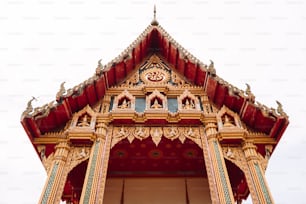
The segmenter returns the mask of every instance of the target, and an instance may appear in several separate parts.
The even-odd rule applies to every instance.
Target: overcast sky
[[[71,88],[93,75],[99,59],[103,59],[102,63],[107,63],[120,54],[151,22],[153,15],[153,5],[157,4],[157,18],[161,26],[179,43],[204,63],[209,63],[209,58],[214,61],[218,75],[230,83],[241,89],[245,90],[245,83],[250,84],[257,101],[276,108],[275,100],[279,100],[290,118],[290,124],[270,160],[266,175],[275,203],[305,203],[306,181],[306,158],[303,150],[306,146],[305,134],[303,130],[305,126],[306,76],[306,2],[302,0],[258,0],[252,1],[232,0],[224,1],[194,0],[187,4],[177,0],[157,1],[105,1],[65,0],[60,1],[50,0],[0,0],[0,7],[0,126],[2,131],[0,138],[0,203],[37,203],[46,178],[45,171],[20,123],[20,116],[31,96],[39,98],[33,105],[38,106],[54,100],[61,82],[66,81],[66,88]]]

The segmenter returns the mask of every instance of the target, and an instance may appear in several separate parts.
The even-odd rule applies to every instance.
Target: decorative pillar
[[[59,194],[61,197],[62,192],[58,192],[63,189],[61,185],[63,185],[63,184],[62,180],[65,175],[64,174],[64,170],[69,151],[70,148],[66,141],[64,142],[60,142],[55,148],[55,153],[53,161],[50,169],[48,173],[48,177],[41,196],[39,202],[40,204],[59,203],[61,199],[57,199]]]
[[[273,204],[274,202],[268,187],[267,182],[264,175],[264,172],[260,164],[257,151],[256,152],[257,147],[251,142],[250,141],[246,141],[243,145],[243,150],[246,160],[249,172],[250,172],[251,177],[252,178],[247,180],[248,184],[253,186],[248,188],[251,190],[256,191],[251,193],[253,203]]]
[[[111,139],[111,131],[107,131],[108,127],[106,121],[100,118],[97,118],[96,132],[97,138],[94,143],[92,147],[89,161],[84,182],[84,183],[80,200],[80,203],[84,203],[88,204],[93,203],[103,203],[104,190],[106,178],[108,163],[110,149]]]
[[[217,138],[217,126],[215,120],[215,118],[211,118],[208,122],[206,119],[205,132],[206,137],[203,135],[201,135],[202,144],[204,153],[205,163],[209,179],[211,196],[212,200],[212,203],[225,204],[234,204],[234,199],[230,182],[224,159],[223,154],[221,147]],[[204,150],[207,149],[207,151]]]

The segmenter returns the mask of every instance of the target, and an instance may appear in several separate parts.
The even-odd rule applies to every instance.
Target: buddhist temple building
[[[241,203],[250,196],[254,204],[274,203],[265,175],[268,162],[289,123],[288,117],[278,101],[276,108],[269,108],[256,101],[249,84],[244,91],[232,85],[217,75],[213,61],[208,65],[204,64],[175,41],[161,26],[154,15],[154,19],[138,38],[116,58],[106,65],[102,65],[100,60],[92,77],[72,88],[66,90],[63,82],[54,100],[41,107],[32,107],[31,99],[21,117],[21,123],[47,172],[47,178],[38,203],[44,204],[65,202],[72,204],[84,203],[127,204],[196,204],[205,203],[224,204]]]

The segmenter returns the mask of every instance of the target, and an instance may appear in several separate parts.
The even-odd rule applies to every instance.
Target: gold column
[[[224,204],[234,204],[234,199],[230,183],[229,178],[224,159],[220,144],[217,138],[217,128],[215,118],[213,118],[209,121],[206,120],[205,131],[206,136],[201,136],[203,147],[203,152],[206,147],[207,149],[207,154],[205,158],[205,153],[204,151],[205,163],[208,177],[209,177],[210,187],[215,189],[210,189],[211,193],[212,201],[213,203]]]
[[[39,202],[41,204],[58,203],[60,202],[57,198],[59,194],[59,190],[64,189],[59,186],[63,184],[64,183],[60,181],[62,181],[64,172],[65,165],[69,151],[70,148],[66,141],[64,142],[60,142],[55,148],[55,153],[54,158],[52,164],[48,173],[48,177],[41,196]]]
[[[97,131],[96,129],[97,138],[92,147],[92,148],[88,165],[85,178],[81,196],[80,203],[87,203],[85,204],[94,203],[102,203],[103,201],[104,190],[107,171],[108,161],[110,149],[111,139],[111,134],[107,134],[107,127],[107,123],[103,119],[97,118]]]
[[[249,171],[251,176],[251,179],[247,179],[248,185],[252,185],[253,186],[249,186],[250,191],[254,191],[256,192],[251,192],[251,195],[253,203],[273,204],[274,202],[268,187],[267,182],[264,175],[264,172],[259,161],[256,149],[258,148],[252,143],[253,142],[247,141],[243,144],[243,151],[245,155],[248,168]]]

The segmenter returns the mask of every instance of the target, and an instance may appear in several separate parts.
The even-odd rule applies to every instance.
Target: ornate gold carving
[[[140,140],[144,139],[148,137],[149,137],[149,128],[147,127],[138,126],[140,127],[136,127],[134,130],[133,132],[132,130],[132,136]]]
[[[158,145],[161,140],[161,138],[163,134],[162,128],[160,127],[152,127],[150,131],[150,132],[152,139],[156,146],[158,146]]]
[[[90,155],[90,147],[75,147],[71,148],[71,156],[69,162],[68,168],[68,172],[69,172],[75,167],[82,162],[88,159]]]
[[[241,149],[242,148],[231,147],[227,146],[229,147],[222,147],[223,154],[224,158],[225,158],[233,163],[237,166],[243,171],[243,167],[245,159],[243,152]]]
[[[182,112],[187,111],[201,111],[199,100],[198,98],[189,92],[189,90],[185,89],[183,93],[179,96],[178,97],[178,110]]]
[[[115,97],[113,110],[111,111],[134,111],[135,109],[135,97],[132,95],[125,89],[122,93]]]
[[[243,128],[239,117],[238,115],[229,109],[225,106],[224,105],[218,113],[217,116],[218,125],[218,129],[220,130],[224,128],[229,128],[234,127],[242,129]]]
[[[165,84],[169,82],[170,78],[169,68],[163,63],[157,55],[153,54],[149,59],[145,65],[140,69],[143,70],[140,75],[140,79],[146,84],[154,84],[158,83],[158,85],[163,84]]]
[[[155,90],[147,97],[146,98],[146,112],[147,110],[152,111],[158,111],[162,110],[167,111],[167,98],[157,90]]]
[[[189,88],[193,86],[191,85],[183,79],[176,73],[174,72],[176,71],[172,71],[171,74],[172,81],[177,87],[182,88]]]
[[[122,126],[120,127],[114,127],[113,132],[113,136],[111,146],[112,147],[120,141],[128,137],[130,133],[130,128],[129,128]]]
[[[73,116],[70,127],[69,129],[72,130],[75,128],[89,128],[93,130],[94,130],[95,125],[96,121],[96,114],[91,108],[88,104],[87,106]]]
[[[190,139],[191,140],[197,144],[201,149],[202,147],[200,136],[199,129],[198,127],[178,127],[174,126],[170,127],[145,127],[141,126],[133,127],[127,127],[121,126],[123,127],[114,127],[112,143],[111,147],[112,147],[122,140],[126,138],[127,138],[130,143],[132,143],[135,138],[141,140],[142,140],[151,136],[152,140],[157,147],[164,135],[166,138],[171,140],[178,139],[183,143],[185,142],[186,138]]]
[[[90,125],[90,123],[89,123],[91,119],[91,118],[88,114],[84,114],[83,116],[79,118],[77,125],[79,127],[89,127]]]
[[[178,127],[172,126],[170,127],[165,127],[163,128],[164,136],[169,139],[173,141],[175,139],[180,138],[181,134],[181,133],[178,129]],[[181,139],[182,144],[184,141],[184,140],[182,141]]]
[[[247,135],[247,131],[242,125],[239,117],[238,114],[237,114],[230,110],[225,106],[223,106],[216,116],[218,128],[218,136],[219,140],[232,140],[230,139],[240,140],[241,142],[245,140],[248,134]]]
[[[124,88],[131,88],[137,86],[138,83],[140,79],[139,74],[139,70],[137,70],[133,75],[124,82],[117,87]]]
[[[191,140],[197,144],[198,144],[198,146],[202,148],[202,144],[201,142],[199,128],[195,128],[191,127],[187,128],[188,127],[184,128],[184,132],[183,132],[185,137]]]
[[[143,75],[145,79],[144,81],[146,81],[162,83],[165,81],[166,81],[167,74],[166,72],[162,70],[157,70],[158,69],[154,70],[146,70],[144,74]]]
[[[157,98],[156,98],[153,100],[154,102],[151,106],[152,109],[157,109],[162,108],[162,106]]]

